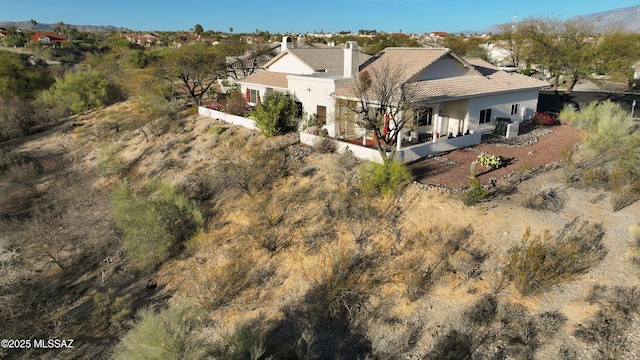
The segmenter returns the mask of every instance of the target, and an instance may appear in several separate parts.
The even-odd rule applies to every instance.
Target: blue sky
[[[263,0],[215,1],[192,0],[188,1],[145,0],[0,0],[0,21],[27,21],[33,19],[40,23],[53,23],[62,22],[74,25],[110,25],[142,31],[168,31],[189,30],[196,24],[201,24],[205,30],[229,31],[232,27],[235,33],[263,30],[275,33],[304,33],[314,31],[335,32],[345,30],[373,29],[390,32],[421,33],[435,31],[458,32],[466,30],[482,31],[493,25],[511,21],[516,10],[520,19],[530,16],[549,15],[563,18],[639,5],[637,0],[622,0],[600,1],[588,0],[578,1],[538,0],[532,1],[496,0],[492,1],[472,0],[305,0]]]

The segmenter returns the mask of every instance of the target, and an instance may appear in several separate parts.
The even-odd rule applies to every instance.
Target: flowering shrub
[[[532,119],[532,123],[537,126],[547,126],[554,125],[555,123],[555,119],[550,115],[549,114],[536,112],[533,117]]]

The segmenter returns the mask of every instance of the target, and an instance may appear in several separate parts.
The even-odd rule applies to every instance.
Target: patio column
[[[435,108],[434,111],[433,115],[435,118],[434,124],[432,131],[432,142],[435,143],[438,139],[437,135],[440,131],[441,126],[440,111],[440,103],[438,103]]]

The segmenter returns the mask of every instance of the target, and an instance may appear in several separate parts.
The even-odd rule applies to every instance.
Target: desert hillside
[[[367,183],[366,165],[347,155],[300,145],[295,134],[268,138],[258,133],[188,113],[132,130],[113,128],[114,120],[131,111],[126,102],[70,118],[47,130],[1,144],[0,207],[0,313],[3,319],[3,339],[74,339],[73,348],[39,349],[0,349],[0,357],[10,359],[133,359],[137,358],[218,359],[635,359],[640,358],[640,202],[612,210],[612,192],[570,184],[564,164],[536,170],[519,167],[487,190],[483,199],[468,207],[461,199],[461,192],[429,187],[413,182],[388,190]]]

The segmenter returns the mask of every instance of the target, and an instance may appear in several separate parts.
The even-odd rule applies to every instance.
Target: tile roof
[[[329,48],[295,48],[289,49],[285,52],[281,53],[264,66],[267,67],[279,59],[287,54],[291,54],[307,65],[315,71],[325,71],[338,70],[342,71],[344,66],[344,49],[341,47],[333,47]],[[366,62],[372,57],[368,54],[360,53],[359,56],[360,65]]]
[[[272,87],[282,88],[286,89],[288,87],[287,76],[288,74],[284,73],[264,71],[247,77],[237,82],[240,83],[257,84]]]
[[[49,38],[49,42],[54,43],[58,43],[67,42],[67,38],[59,34],[58,34],[51,32],[36,32],[30,36],[30,40],[33,42],[37,42],[41,41],[41,39],[45,37]]]
[[[434,102],[521,90],[538,89],[547,86],[544,82],[519,74],[510,74],[501,70],[497,67],[479,58],[463,59],[459,57],[446,48],[387,48],[377,55],[377,59],[370,64],[367,69],[379,66],[400,66],[404,68],[403,76],[398,80],[407,84],[406,89],[410,92],[414,102]],[[412,81],[415,77],[428,67],[448,55],[453,57],[472,70],[466,75],[429,80]],[[352,93],[348,90],[350,86],[344,86],[334,93],[339,97],[353,97]]]
[[[460,76],[441,79],[420,81],[408,83],[406,86],[407,91],[411,94],[415,102],[434,102],[471,97],[517,91],[539,89],[547,85],[546,83],[520,74],[510,74],[503,71],[499,71],[489,76]]]

